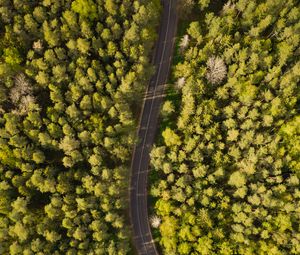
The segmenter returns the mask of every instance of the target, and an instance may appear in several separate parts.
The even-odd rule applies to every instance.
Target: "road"
[[[133,232],[133,241],[139,255],[157,255],[158,253],[152,238],[151,230],[148,217],[148,194],[147,189],[150,158],[149,154],[153,145],[158,123],[158,118],[161,104],[163,100],[164,87],[168,79],[172,58],[178,19],[177,12],[177,0],[162,0],[163,6],[159,36],[156,46],[154,59],[153,62],[156,68],[156,72],[150,81],[143,104],[140,120],[138,134],[139,141],[134,149],[132,160],[131,171],[130,202],[130,215]]]

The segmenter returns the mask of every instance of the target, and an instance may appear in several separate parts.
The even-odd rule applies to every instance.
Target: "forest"
[[[156,28],[159,21],[161,6],[158,0],[0,0],[0,254],[12,254],[36,255],[50,254],[57,255],[94,254],[123,255],[131,253],[130,233],[127,215],[128,203],[127,199],[129,167],[137,123],[137,109],[141,104],[143,93],[153,69],[150,63],[150,52],[156,39]]]
[[[300,254],[300,89],[299,85],[300,75],[300,3],[296,0],[230,0],[222,5],[216,1],[203,0],[197,1],[185,0],[185,9],[189,11],[180,22],[187,24],[177,41],[178,45],[171,78],[172,90],[176,92],[175,96],[167,95],[161,113],[161,131],[151,154],[152,173],[151,194],[153,201],[153,218],[157,221],[151,225],[164,255],[197,255],[285,255]]]

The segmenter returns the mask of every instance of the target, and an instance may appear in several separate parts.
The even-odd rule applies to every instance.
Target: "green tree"
[[[166,128],[163,132],[162,135],[164,139],[166,145],[169,146],[177,146],[181,145],[181,141],[179,136],[172,130],[170,128]]]
[[[175,110],[173,103],[171,101],[168,101],[164,102],[164,103],[161,111],[163,116],[166,117],[173,113]]]
[[[14,66],[15,66],[21,63],[22,61],[22,59],[19,52],[17,48],[13,47],[9,47],[11,48],[6,48],[3,50],[3,54],[4,60],[7,64]]]
[[[81,15],[83,17],[88,18],[92,20],[97,18],[97,6],[94,2],[93,0],[76,0],[72,2],[72,10],[77,13]]]

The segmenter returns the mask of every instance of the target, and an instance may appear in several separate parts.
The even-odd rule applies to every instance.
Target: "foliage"
[[[159,17],[159,1],[76,0],[12,1],[0,0],[0,220],[0,254],[98,254],[121,255],[130,253],[130,232],[125,216],[130,154],[135,140],[135,130],[136,122],[133,111],[139,103],[152,70],[148,56],[156,35],[155,30]]]
[[[162,138],[154,147],[151,154],[151,161],[154,169],[160,177],[152,185],[150,194],[156,198],[155,215],[161,218],[160,233],[160,242],[164,254],[220,254],[227,255],[238,254],[242,255],[263,254],[283,255],[300,254],[299,223],[300,195],[299,197],[300,159],[299,101],[300,97],[299,83],[300,77],[299,53],[300,27],[299,19],[300,7],[298,1],[265,0],[257,1],[234,0],[226,3],[221,11],[209,12],[215,7],[213,2],[207,7],[208,1],[195,1],[204,10],[198,20],[192,20],[185,32],[189,35],[190,41],[183,54],[183,58],[174,68],[174,81],[182,82],[180,112],[167,111],[170,101],[164,105],[162,113],[172,120],[162,131]]]

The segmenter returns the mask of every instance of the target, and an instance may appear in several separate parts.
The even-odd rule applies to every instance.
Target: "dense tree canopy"
[[[0,244],[0,254],[68,254],[100,254],[121,255],[128,254],[130,250],[129,227],[125,218],[128,174],[130,155],[135,137],[135,127],[134,110],[140,102],[141,94],[152,71],[148,57],[155,38],[155,29],[159,19],[160,2],[156,0],[151,1],[113,0],[29,0],[0,0]]]
[[[158,176],[152,185],[151,194],[156,197],[155,208],[156,214],[161,220],[160,229],[160,242],[164,254],[196,254],[209,255],[218,254],[229,255],[238,254],[283,255],[300,254],[300,233],[299,229],[300,213],[300,194],[299,190],[300,168],[300,116],[299,108],[300,92],[299,88],[300,72],[299,50],[300,26],[300,10],[299,1],[293,0],[233,0],[226,3],[220,11],[215,9],[216,0],[208,6],[206,0],[193,2],[193,8],[199,8],[201,15],[198,20],[192,20],[185,32],[190,38],[189,44],[177,54],[183,54],[174,68],[173,76],[177,81],[180,97],[180,107],[169,111],[172,102],[167,102],[162,109],[162,117],[168,125],[162,131],[160,140],[152,151],[152,165]],[[172,105],[179,105],[175,100]]]

